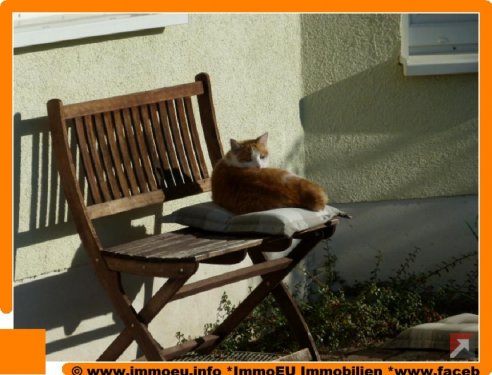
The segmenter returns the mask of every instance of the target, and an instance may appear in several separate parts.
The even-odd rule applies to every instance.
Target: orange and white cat
[[[268,168],[268,151],[267,147],[268,133],[266,133],[255,139],[243,141],[237,141],[231,138],[231,150],[215,165],[212,176],[212,199],[218,205],[235,214],[241,214],[278,208],[289,207],[303,208],[313,211],[321,211],[329,201],[327,195],[318,184],[290,173],[288,171],[276,168]]]

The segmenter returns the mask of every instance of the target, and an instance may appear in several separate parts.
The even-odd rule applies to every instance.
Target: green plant
[[[306,282],[297,286],[295,295],[309,295],[307,299],[298,299],[298,303],[319,346],[327,350],[334,350],[351,346],[360,346],[394,336],[406,328],[421,323],[435,321],[445,316],[461,311],[476,312],[478,305],[477,270],[469,273],[465,284],[459,284],[451,280],[439,288],[432,285],[432,279],[449,272],[464,261],[476,256],[478,251],[472,251],[442,262],[425,271],[413,271],[413,266],[421,250],[416,248],[409,252],[404,260],[391,277],[383,280],[379,277],[383,258],[381,252],[376,255],[375,263],[368,280],[349,286],[339,275],[336,270],[336,257],[329,253],[326,246],[324,265],[315,271],[302,270],[306,278]],[[241,350],[271,352],[282,352],[296,350],[295,341],[291,334],[284,317],[271,296],[254,310],[251,314],[221,345],[222,350]],[[216,321],[205,325],[205,333],[211,332],[235,307],[224,292],[219,304]],[[178,338],[184,339],[184,335],[180,334]]]
[[[272,352],[281,353],[292,347],[288,343],[290,338],[288,329],[286,329],[286,320],[271,296],[266,299],[221,343],[220,349],[226,351],[232,351],[243,350],[259,352]],[[221,298],[217,311],[217,317],[214,323],[205,324],[204,329],[205,334],[212,333],[215,328],[221,323],[223,319],[229,315],[235,307],[230,300],[227,294],[224,292]]]
[[[459,284],[451,280],[440,286],[434,286],[432,282],[434,278],[450,272],[464,261],[477,256],[477,251],[471,251],[442,262],[425,271],[412,271],[415,262],[421,250],[416,248],[407,254],[405,259],[392,276],[382,281],[379,276],[383,256],[378,252],[375,264],[368,280],[349,286],[342,282],[343,288],[335,290],[318,278],[314,279],[320,284],[318,288],[319,292],[316,298],[303,306],[309,324],[318,341],[328,349],[337,349],[345,346],[360,345],[394,336],[404,329],[417,324],[438,320],[445,316],[464,311],[478,312],[478,281],[476,268],[468,274],[466,283]],[[325,266],[334,267],[334,261],[330,260]],[[311,273],[306,273],[307,277],[313,279]],[[327,274],[334,274],[331,270]]]

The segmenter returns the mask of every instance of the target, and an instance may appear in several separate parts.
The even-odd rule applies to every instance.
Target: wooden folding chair
[[[75,224],[86,252],[102,285],[106,291],[117,314],[124,323],[124,329],[98,359],[105,361],[115,361],[134,340],[148,361],[171,360],[189,352],[209,353],[271,292],[282,310],[302,347],[308,348],[313,361],[320,358],[311,334],[291,295],[282,280],[320,240],[333,234],[337,220],[294,234],[301,241],[286,255],[270,261],[263,253],[283,251],[291,245],[293,239],[280,236],[254,235],[225,235],[189,228],[156,235],[109,248],[103,248],[92,222],[99,218],[211,190],[209,174],[204,149],[212,166],[224,155],[217,127],[208,74],[202,73],[195,76],[195,82],[144,92],[74,104],[64,105],[60,99],[51,99],[47,104],[54,151],[63,189]],[[148,325],[169,302],[256,276],[262,276],[262,281],[212,334],[169,348],[162,348],[149,331]],[[123,289],[121,278],[122,273],[168,278],[161,289],[137,312]],[[221,264],[241,263],[247,253],[254,264],[231,272],[224,265],[224,273],[191,283],[186,283],[202,263]],[[194,110],[198,106],[200,117],[195,119]]]

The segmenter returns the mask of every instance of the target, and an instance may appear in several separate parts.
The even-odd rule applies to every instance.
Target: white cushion
[[[335,207],[330,206],[326,206],[324,210],[316,212],[298,208],[283,208],[251,213],[240,215],[235,215],[211,202],[206,202],[182,208],[169,215],[163,217],[163,222],[170,223],[176,223],[209,231],[228,233],[256,233],[291,236],[296,232],[323,224],[338,216],[349,216]]]

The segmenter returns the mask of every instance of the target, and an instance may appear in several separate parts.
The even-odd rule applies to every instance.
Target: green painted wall
[[[399,26],[399,15],[308,15],[301,15],[302,35],[302,69],[305,94],[300,103],[301,118],[305,133],[306,169],[307,176],[321,183],[328,191],[333,202],[354,202],[478,194],[478,89],[477,74],[447,76],[405,77],[398,62],[400,45]]]

